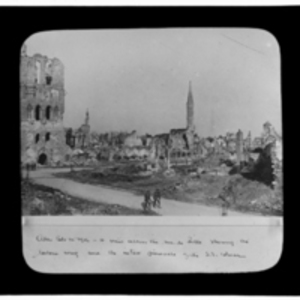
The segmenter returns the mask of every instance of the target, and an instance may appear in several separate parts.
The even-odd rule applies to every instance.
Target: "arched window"
[[[40,120],[41,116],[41,109],[40,105],[37,105],[35,108],[35,118],[36,120]]]
[[[52,63],[51,60],[48,60],[45,67],[46,77],[45,76],[46,82],[47,85],[51,85],[52,81],[52,76],[50,75],[52,70],[51,71],[52,67]]]
[[[47,75],[46,78],[46,83],[47,85],[51,85],[52,79],[53,78],[49,75]]]
[[[38,83],[39,85],[40,81],[41,66],[41,65],[39,61],[36,61],[36,83]]]
[[[49,120],[51,119],[51,106],[47,106],[46,109],[46,119]]]
[[[47,132],[45,138],[46,141],[49,141],[50,139],[50,134],[51,136],[50,132]]]
[[[35,143],[38,143],[40,136],[39,134],[36,134],[35,139]]]

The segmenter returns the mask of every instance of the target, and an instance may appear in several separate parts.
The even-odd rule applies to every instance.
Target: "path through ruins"
[[[39,169],[35,171],[31,171],[30,176],[34,181],[35,183],[61,190],[63,192],[72,196],[96,202],[111,204],[117,204],[135,209],[141,209],[141,204],[144,200],[142,196],[135,195],[129,191],[121,190],[99,185],[93,185],[80,183],[67,179],[54,177],[52,174],[58,172],[69,172],[71,169],[48,169]],[[154,208],[153,210],[160,215],[173,216],[221,216],[221,207],[212,207],[199,204],[194,204],[161,198],[162,208],[158,209]],[[229,211],[228,216],[257,216],[257,214],[248,214],[233,211]]]

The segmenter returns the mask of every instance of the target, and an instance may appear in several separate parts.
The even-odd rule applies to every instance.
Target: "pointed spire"
[[[248,139],[251,139],[251,131],[249,131],[248,134]]]
[[[87,108],[86,115],[85,124],[88,125],[89,121],[89,112]]]
[[[192,97],[192,84],[190,79],[189,84],[189,99],[190,97],[191,95]]]
[[[189,84],[189,88],[187,104],[187,128],[192,129],[194,129],[194,104],[192,92],[192,84],[190,79]]]
[[[189,84],[188,99],[188,105],[192,105],[193,103],[193,99],[192,88],[192,84],[190,79]]]

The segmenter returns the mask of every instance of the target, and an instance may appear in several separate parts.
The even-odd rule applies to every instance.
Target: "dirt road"
[[[141,209],[141,204],[144,198],[127,191],[114,189],[99,185],[93,185],[80,183],[67,179],[59,178],[52,176],[53,173],[60,172],[69,172],[71,169],[39,169],[35,171],[31,171],[30,176],[34,181],[35,183],[58,189],[67,194],[84,199],[97,202],[112,204],[117,204],[135,209]],[[221,216],[221,207],[212,207],[199,204],[194,204],[161,198],[162,209],[152,209],[157,213],[161,215],[170,216]],[[258,216],[233,211],[229,211],[228,216]]]

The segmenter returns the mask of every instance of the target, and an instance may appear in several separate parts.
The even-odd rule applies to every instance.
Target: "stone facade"
[[[65,131],[63,125],[63,116],[65,108],[64,71],[64,67],[60,60],[56,58],[51,59],[38,53],[31,57],[27,55],[25,46],[23,46],[21,54],[20,65],[20,80],[21,122],[21,162],[25,164],[27,160],[43,165],[47,165],[63,163],[70,149],[66,144]]]

